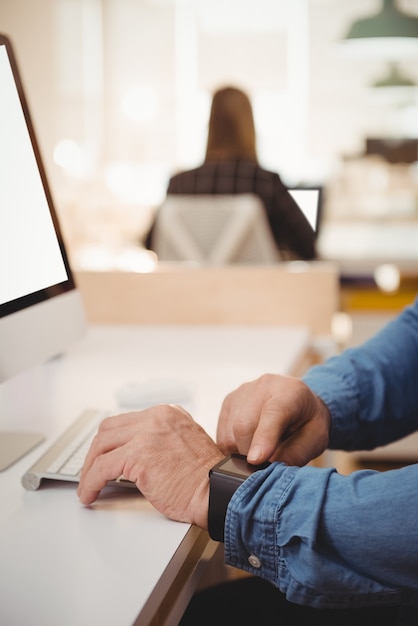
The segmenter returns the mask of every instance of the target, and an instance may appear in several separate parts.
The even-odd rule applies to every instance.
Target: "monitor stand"
[[[6,432],[0,431],[0,471],[6,470],[23,457],[43,441],[45,437],[38,433],[12,432]]]

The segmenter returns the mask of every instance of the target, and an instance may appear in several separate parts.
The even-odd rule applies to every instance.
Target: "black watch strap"
[[[224,542],[224,527],[227,508],[234,493],[240,484],[238,480],[221,474],[212,470],[210,472],[209,504],[208,515],[208,531],[211,538],[216,541],[220,542]],[[241,483],[245,480],[242,478]]]
[[[225,458],[212,468],[209,473],[209,479],[210,483],[209,490],[208,525],[208,531],[211,538],[216,541],[220,542],[224,542],[224,530],[226,514],[229,503],[233,495],[239,486],[252,474],[256,471],[267,467],[269,463],[258,466],[254,466],[247,463],[245,456],[236,454]]]

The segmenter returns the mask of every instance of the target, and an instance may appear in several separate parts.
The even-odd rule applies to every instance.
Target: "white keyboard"
[[[100,423],[108,415],[106,411],[88,410],[81,415],[71,426],[43,455],[22,477],[22,485],[28,490],[37,490],[44,479],[78,482],[86,455]],[[134,485],[122,477],[110,482],[113,484]]]
[[[97,431],[97,426],[88,424],[79,434],[58,456],[49,466],[46,470],[48,474],[77,477],[80,475],[86,455]]]

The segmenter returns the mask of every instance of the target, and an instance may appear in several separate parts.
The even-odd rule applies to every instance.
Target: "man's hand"
[[[202,528],[207,529],[209,481],[208,477],[209,469],[224,457],[214,442],[186,411],[179,407],[171,405],[159,405],[142,411],[124,414],[108,418],[103,421],[87,455],[81,476],[78,493],[81,502],[87,505],[93,503],[108,481],[122,475],[127,479],[135,483],[145,498],[151,502],[157,510],[172,519],[196,524]]]
[[[217,442],[220,448],[226,455],[237,452],[246,455],[249,462],[255,464],[270,460],[282,461],[288,464],[301,466],[318,456],[327,448],[331,418],[328,409],[318,397],[299,379],[280,375],[266,374],[252,382],[245,383],[226,397],[221,408],[217,433]]]

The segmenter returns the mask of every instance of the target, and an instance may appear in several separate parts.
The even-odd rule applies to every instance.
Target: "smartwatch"
[[[227,457],[215,465],[209,472],[209,479],[210,483],[209,492],[208,523],[208,531],[211,538],[216,541],[220,542],[224,542],[224,527],[227,508],[232,497],[237,488],[251,475],[256,471],[266,468],[271,463],[267,462],[260,465],[253,465],[248,463],[244,455],[234,454]]]

